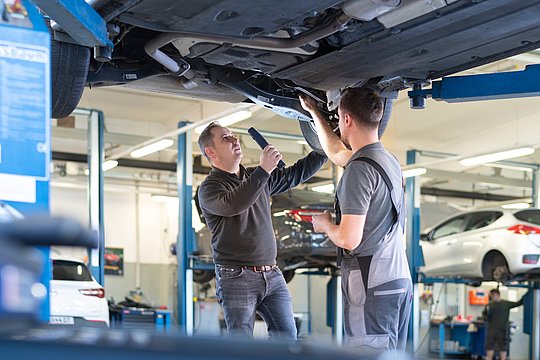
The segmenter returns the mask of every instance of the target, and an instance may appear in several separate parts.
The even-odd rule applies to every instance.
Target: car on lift
[[[311,221],[313,215],[322,213],[326,210],[333,210],[333,197],[329,194],[303,190],[292,190],[290,195],[286,193],[273,196],[271,204],[272,219],[277,245],[277,262],[287,282],[291,281],[297,269],[318,269],[333,272],[337,269],[335,265],[337,252],[336,247],[324,233],[314,232]],[[200,259],[206,259],[206,263],[210,262],[211,248],[211,233],[205,225],[196,234],[198,252],[194,255]],[[201,283],[210,281],[214,275],[214,270],[194,270],[194,281]],[[205,219],[199,215],[203,224]],[[201,214],[196,201],[198,213]]]
[[[84,262],[76,259],[59,259],[52,259],[53,278],[50,282],[50,323],[56,325],[76,325],[104,327],[109,327],[109,309],[104,289],[93,277]]]
[[[425,265],[420,271],[426,277],[460,278],[465,279],[477,284],[483,281],[494,281],[503,282],[536,278],[540,275],[540,209],[531,208],[520,210],[499,209],[479,210],[459,213],[442,221],[422,235],[420,244],[422,249]]]
[[[335,121],[334,112],[342,89],[351,86],[370,86],[379,89],[386,100],[385,119],[390,116],[392,102],[398,90],[535,49],[540,47],[540,2],[533,0],[510,1],[504,0],[324,0],[298,1],[274,0],[232,0],[212,1],[202,0],[86,0],[104,20],[112,47],[96,47],[91,57],[92,49],[81,45],[81,28],[73,25],[72,18],[57,11],[58,3],[45,0],[34,0],[44,13],[57,14],[50,26],[53,37],[51,53],[53,98],[52,117],[65,117],[77,106],[84,87],[122,85],[132,88],[175,94],[187,97],[236,103],[253,101],[284,116],[300,120],[300,126],[307,141],[313,148],[321,150],[310,119],[300,106],[297,94],[304,93],[320,100],[322,109]]]

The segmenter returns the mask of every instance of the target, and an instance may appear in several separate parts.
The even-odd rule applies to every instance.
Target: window
[[[87,267],[83,264],[78,262],[61,260],[53,260],[53,280],[78,281],[92,281],[91,275]]]
[[[465,218],[465,214],[461,216],[457,217],[448,221],[437,228],[433,231],[432,239],[436,239],[442,237],[451,235],[459,233],[463,224]]]
[[[474,213],[470,215],[469,220],[466,226],[464,231],[469,231],[479,229],[487,226],[491,224],[496,220],[504,214],[502,212],[492,211],[482,212]]]
[[[540,210],[524,210],[516,213],[513,215],[519,220],[531,223],[538,225],[540,225]]]

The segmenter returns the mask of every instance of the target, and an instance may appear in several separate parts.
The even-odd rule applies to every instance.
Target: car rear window
[[[498,211],[486,211],[484,212],[480,212],[471,214],[467,225],[464,231],[469,231],[483,228],[491,224],[498,219],[504,214]]]
[[[88,269],[85,265],[78,262],[62,260],[53,260],[53,280],[76,281],[92,281],[92,277]]]
[[[540,210],[536,209],[532,210],[523,210],[516,213],[513,215],[519,220],[535,224],[540,225]]]

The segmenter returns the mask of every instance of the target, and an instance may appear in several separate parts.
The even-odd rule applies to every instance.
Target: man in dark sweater
[[[523,298],[516,302],[502,300],[498,289],[492,289],[490,292],[490,301],[483,312],[484,317],[487,323],[486,352],[486,360],[492,360],[496,349],[499,351],[499,360],[506,360],[507,356],[508,342],[508,331],[509,313],[510,309],[517,307],[523,304]]]
[[[217,123],[211,123],[199,136],[199,147],[212,165],[212,171],[200,186],[198,196],[201,209],[207,225],[212,234],[212,247],[213,259],[216,266],[216,293],[223,310],[225,320],[229,333],[252,337],[256,312],[260,314],[267,324],[269,333],[272,338],[284,338],[292,341],[296,341],[296,331],[290,294],[282,274],[276,263],[277,249],[270,208],[270,196],[283,192],[307,180],[315,174],[326,161],[326,157],[312,152],[289,168],[275,169],[283,156],[270,144],[261,153],[259,167],[245,168],[240,164],[243,155],[238,139],[226,128],[222,127]]]

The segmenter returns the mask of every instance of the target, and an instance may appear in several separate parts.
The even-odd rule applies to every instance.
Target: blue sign
[[[19,41],[21,34],[21,29],[3,27],[0,43],[0,173],[35,177],[34,179],[47,181],[50,176],[50,63],[49,46],[40,45],[37,41],[35,45],[27,38],[23,41]],[[32,37],[36,38],[36,32],[30,29],[26,30]]]
[[[25,216],[32,214],[47,214],[49,210],[49,185],[51,152],[50,143],[50,34],[43,18],[35,7],[27,0],[18,1],[8,0],[0,0],[0,199],[9,201],[9,204]],[[48,294],[52,271],[48,247],[38,247],[44,261],[39,281],[46,286]],[[49,322],[50,308],[49,297],[47,295],[37,308],[40,321]]]

